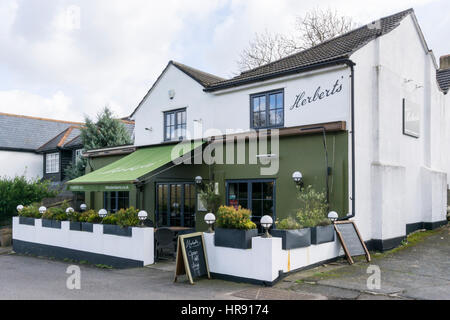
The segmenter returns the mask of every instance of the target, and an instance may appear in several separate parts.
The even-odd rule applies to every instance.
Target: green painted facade
[[[275,183],[275,213],[278,220],[294,214],[299,206],[297,196],[299,191],[292,179],[292,172],[299,171],[303,174],[304,186],[311,185],[318,191],[325,191],[325,177],[326,173],[325,154],[322,138],[322,134],[305,135],[280,137],[279,152],[274,152],[269,145],[267,152],[258,153],[278,153],[279,168],[278,173],[273,175],[261,175],[260,169],[269,165],[253,164],[248,164],[249,150],[247,141],[245,149],[247,164],[232,164],[195,165],[182,164],[178,166],[168,165],[144,177],[145,183],[143,187],[139,189],[135,187],[130,193],[130,205],[149,211],[149,216],[153,221],[156,207],[156,184],[166,182],[194,182],[194,178],[199,175],[205,179],[218,183],[222,204],[226,204],[226,181],[235,180],[273,179]],[[332,172],[329,177],[330,209],[338,212],[340,216],[345,216],[349,209],[348,182],[348,132],[327,133],[327,144],[329,163]],[[100,210],[103,206],[103,192],[86,192],[86,202],[91,209]],[[120,156],[94,158],[89,161],[93,169],[98,169],[121,158]],[[196,219],[196,228],[200,231],[208,229],[203,219],[206,212],[197,212]],[[238,152],[235,144],[235,159]],[[224,162],[227,154],[224,152]],[[87,171],[91,171],[89,164]]]

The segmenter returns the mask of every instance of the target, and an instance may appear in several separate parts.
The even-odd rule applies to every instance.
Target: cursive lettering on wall
[[[318,86],[313,95],[307,95],[305,91],[303,91],[299,94],[296,95],[295,101],[290,108],[290,110],[301,107],[319,100],[321,100],[341,92],[343,87],[343,76],[341,76],[341,79],[337,79],[332,88],[324,89],[320,86]]]

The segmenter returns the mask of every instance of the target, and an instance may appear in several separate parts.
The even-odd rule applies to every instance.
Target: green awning
[[[165,145],[150,147],[139,149],[129,155],[106,166],[68,182],[67,183],[70,191],[126,191],[133,189],[135,183],[139,182],[139,178],[143,177],[169,163],[175,160],[175,164],[179,164],[180,160],[185,155],[189,153],[194,149],[202,145],[200,140],[195,142],[187,142],[174,145]]]

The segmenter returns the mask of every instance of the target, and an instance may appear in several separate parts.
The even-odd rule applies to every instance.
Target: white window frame
[[[56,153],[50,153],[46,154],[46,173],[48,174],[55,173],[59,173],[59,165],[60,157],[58,152]]]

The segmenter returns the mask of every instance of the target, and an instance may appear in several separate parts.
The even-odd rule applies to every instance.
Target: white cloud
[[[21,0],[2,0],[0,5],[0,97],[9,99],[0,103],[0,111],[57,117],[65,119],[81,120],[85,113],[93,117],[104,105],[110,105],[119,116],[129,115],[171,58],[222,76],[229,76],[236,71],[236,61],[240,52],[256,32],[267,30],[286,33],[292,31],[295,15],[302,15],[313,6],[337,8],[343,14],[351,16],[362,23],[414,6],[426,6],[429,1],[425,0],[406,1],[369,0],[362,3],[358,0],[331,1],[325,0],[315,2],[292,0],[195,0],[185,1],[169,0],[159,1],[137,0],[132,1],[114,0],[63,0],[56,2],[52,0],[29,1]],[[79,8],[79,29],[74,16],[74,9]],[[33,110],[24,107],[32,102]],[[65,97],[58,100],[56,96]]]

